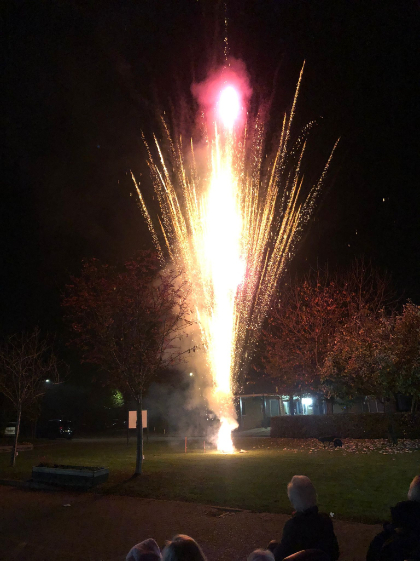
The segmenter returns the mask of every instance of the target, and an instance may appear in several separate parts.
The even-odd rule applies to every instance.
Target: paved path
[[[122,561],[132,545],[148,537],[154,537],[161,546],[176,533],[185,533],[192,536],[199,542],[210,561],[243,561],[252,550],[265,545],[272,539],[280,537],[284,523],[289,517],[285,515],[219,510],[209,506],[175,501],[162,501],[119,496],[107,496],[91,493],[79,494],[63,492],[47,492],[27,490],[6,486],[0,486],[0,559],[7,561]],[[335,528],[342,554],[339,558],[344,561],[364,559],[368,544],[381,527],[335,521]]]

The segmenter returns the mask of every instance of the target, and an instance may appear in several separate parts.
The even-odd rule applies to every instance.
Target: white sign
[[[128,421],[129,423],[128,429],[132,429],[136,428],[137,424],[137,411],[129,411],[129,417]],[[143,428],[147,428],[147,410],[142,410],[142,422]]]

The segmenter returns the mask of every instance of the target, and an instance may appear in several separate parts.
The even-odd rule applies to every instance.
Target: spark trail
[[[290,114],[284,116],[278,148],[269,166],[265,165],[265,123],[261,112],[253,118],[246,118],[244,93],[222,71],[213,107],[206,116],[209,123],[200,156],[196,158],[193,142],[185,148],[181,137],[173,138],[164,119],[165,138],[162,144],[154,137],[154,150],[145,140],[150,171],[160,211],[158,216],[159,228],[155,227],[137,182],[133,176],[143,212],[158,252],[164,263],[166,254],[184,270],[191,284],[193,303],[212,377],[213,391],[210,405],[221,421],[217,448],[223,452],[233,452],[231,432],[237,425],[233,401],[234,385],[238,375],[246,366],[258,338],[279,280],[293,254],[304,227],[311,215],[332,157],[336,143],[317,183],[304,188],[301,167],[310,123],[291,148],[291,129],[303,72],[302,68]]]

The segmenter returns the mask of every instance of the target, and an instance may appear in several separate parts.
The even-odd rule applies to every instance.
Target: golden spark
[[[290,149],[291,129],[303,71],[302,66],[290,114],[285,113],[278,147],[268,167],[264,151],[265,123],[261,112],[241,126],[236,124],[241,110],[241,93],[232,85],[224,85],[220,92],[211,134],[207,133],[198,164],[192,141],[186,150],[181,137],[173,138],[164,119],[166,154],[155,136],[156,158],[147,142],[148,162],[155,192],[159,205],[159,228],[155,228],[139,187],[133,175],[143,214],[160,257],[164,260],[163,240],[170,258],[182,267],[192,287],[192,296],[209,367],[212,374],[215,411],[221,422],[217,448],[223,452],[234,452],[230,431],[237,427],[233,396],[235,381],[245,367],[258,338],[279,280],[293,254],[304,227],[312,213],[338,140],[317,183],[303,190],[302,159],[305,151],[308,126]]]

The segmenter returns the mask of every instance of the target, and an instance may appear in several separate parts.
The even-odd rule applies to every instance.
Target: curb
[[[13,486],[23,488],[27,488],[29,487],[29,483],[28,481],[14,480],[0,479],[0,485],[11,486]]]
[[[17,447],[17,452],[29,451],[34,449],[34,448],[33,444],[19,444]],[[0,446],[0,453],[4,453],[11,452],[13,447],[12,445],[4,445]]]
[[[8,480],[0,479],[0,485],[17,487],[23,489],[46,490],[52,490],[59,491],[63,490],[62,488],[55,486],[34,482],[32,479],[24,481],[18,480]]]

